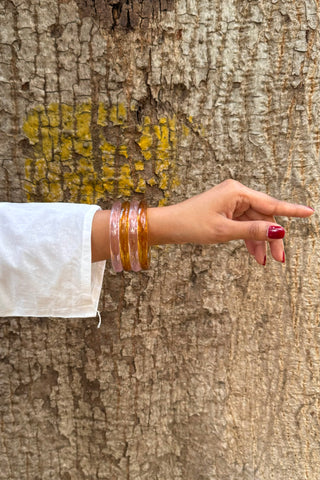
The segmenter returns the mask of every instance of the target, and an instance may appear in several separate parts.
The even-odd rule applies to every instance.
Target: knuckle
[[[223,185],[234,192],[242,192],[244,189],[244,185],[243,185],[239,182],[236,180],[232,179],[228,179],[223,182]]]
[[[227,187],[232,187],[236,186],[236,185],[238,182],[236,180],[232,179],[227,179],[223,181],[223,184]]]

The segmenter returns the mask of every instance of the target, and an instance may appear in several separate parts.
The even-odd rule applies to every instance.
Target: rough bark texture
[[[239,241],[219,246],[175,246],[153,249],[152,269],[146,273],[117,275],[107,270],[101,299],[102,327],[97,329],[97,319],[79,320],[12,318],[0,320],[0,479],[125,480],[318,480],[320,476],[319,228],[316,215],[312,221],[281,220],[287,229],[285,266],[268,260],[265,269],[256,264]],[[230,177],[276,196],[317,206],[319,198],[320,99],[319,80],[319,2],[311,0],[242,1],[181,0],[177,1],[7,0],[1,1],[0,60],[0,201],[60,201],[93,202],[109,208],[114,198],[146,195],[151,206],[179,201]]]

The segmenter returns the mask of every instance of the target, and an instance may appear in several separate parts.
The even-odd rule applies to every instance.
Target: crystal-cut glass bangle
[[[139,202],[136,200],[132,200],[130,204],[129,217],[129,255],[131,267],[131,270],[136,272],[141,270],[141,267],[139,259],[138,244],[138,216]]]
[[[145,201],[141,201],[139,205],[138,212],[138,251],[141,268],[145,270],[149,268],[150,264],[150,249],[148,243],[148,234],[147,211],[147,205]]]
[[[130,258],[129,253],[129,216],[130,202],[123,202],[121,208],[120,220],[119,225],[120,253],[122,265],[124,270],[129,271],[131,270]]]
[[[120,253],[119,230],[119,225],[121,210],[121,203],[122,202],[118,201],[113,204],[111,211],[110,218],[110,249],[111,263],[113,268],[115,272],[121,272],[123,269]]]

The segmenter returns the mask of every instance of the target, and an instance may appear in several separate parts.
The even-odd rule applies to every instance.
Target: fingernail
[[[267,265],[266,264],[266,254],[264,257],[263,266]]]
[[[268,232],[267,234],[268,238],[273,239],[282,239],[285,235],[285,231],[283,227],[279,226],[271,226],[268,228]]]
[[[315,210],[315,209],[309,206],[306,207],[314,212]]]
[[[285,252],[283,252],[283,256],[282,263],[285,263]]]

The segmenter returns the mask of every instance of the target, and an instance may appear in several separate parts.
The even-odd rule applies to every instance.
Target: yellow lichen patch
[[[70,137],[66,137],[62,143],[61,141],[60,152],[61,161],[68,161],[71,155],[73,146],[72,138]]]
[[[159,206],[163,206],[167,205],[169,197],[170,196],[169,191],[165,191],[164,194],[164,198],[159,201]]]
[[[69,105],[62,104],[60,109],[61,115],[61,122],[60,141],[60,153],[61,161],[67,161],[70,157],[72,151],[73,145],[74,125],[73,114],[73,108]]]
[[[101,157],[102,163],[101,169],[102,173],[100,180],[103,185],[97,187],[98,194],[98,198],[103,198],[103,192],[106,191],[111,194],[114,192],[115,162],[116,146],[109,142],[103,139],[102,135],[100,135],[101,140],[100,149],[102,153]]]
[[[119,153],[119,155],[121,155],[125,157],[126,158],[128,158],[128,154],[127,147],[126,145],[120,145],[118,149]]]
[[[63,193],[60,184],[57,182],[53,182],[48,184],[49,186],[49,192],[47,196],[47,201],[57,201],[58,198],[60,202],[63,198]]]
[[[48,125],[52,128],[56,127],[56,128],[60,126],[60,117],[59,104],[55,103],[51,104],[50,104],[47,109],[47,113]]]
[[[47,182],[43,180],[44,181],[42,181],[38,183],[38,187],[40,194],[44,197],[48,199],[50,198],[50,194],[49,187]],[[50,201],[49,199],[48,201]]]
[[[165,118],[161,118],[159,124],[154,126],[154,130],[158,141],[157,142],[156,152],[155,171],[156,174],[159,178],[159,188],[165,191],[168,187],[168,179],[167,172],[171,166],[171,162],[175,162],[175,157],[172,146],[170,142],[170,130],[168,125],[169,121]]]
[[[59,175],[56,174],[56,173],[49,170],[48,171],[47,176],[47,180],[48,180],[50,184],[54,182],[59,182]]]
[[[143,171],[144,169],[144,163],[142,161],[139,161],[135,162],[135,170],[139,171]]]
[[[145,131],[150,130],[150,129],[151,128],[147,127],[144,132],[145,134],[141,136],[138,142],[137,142],[143,152],[149,150],[152,145],[152,136]]]
[[[180,186],[181,184],[181,182],[178,176],[176,174],[174,175],[173,176],[171,182],[171,188],[174,189]]]
[[[102,185],[102,189],[100,190],[99,188],[99,191],[102,195],[104,190],[105,190],[109,193],[113,193],[114,191],[115,170],[115,168],[111,166],[104,165],[103,167],[102,165],[102,171],[103,173],[101,177]]]
[[[106,126],[107,124],[107,111],[106,106],[102,103],[100,103],[98,109],[98,115],[97,124],[101,126]]]
[[[158,148],[157,146],[158,151],[162,151],[165,152],[168,150],[169,146],[169,130],[167,124],[167,123],[163,117],[160,121],[160,125],[155,125],[154,128],[155,133],[158,140]]]
[[[67,187],[71,189],[73,187],[77,189],[78,189],[81,183],[80,176],[77,174],[79,173],[71,172],[67,172],[64,176],[64,183]]]
[[[23,131],[28,138],[34,152],[25,158],[25,191],[29,201],[62,201],[66,199],[72,202],[94,203],[104,198],[106,193],[113,195],[130,197],[134,192],[145,193],[147,188],[157,187],[163,191],[163,205],[169,200],[171,191],[180,184],[177,174],[178,139],[186,135],[186,126],[178,122],[175,116],[169,117],[164,116],[154,123],[148,116],[142,117],[142,125],[136,125],[135,131],[130,124],[130,137],[127,139],[128,123],[126,106],[122,104],[108,106],[102,103],[98,105],[97,115],[93,112],[91,103],[71,105],[53,103],[44,107],[40,105],[29,112],[23,126]]]
[[[81,181],[80,177],[77,173],[71,172],[72,173],[67,173],[64,175],[63,182],[63,187],[68,190],[70,196],[74,202],[77,201],[78,203],[79,199],[78,198],[80,189]]]
[[[69,134],[69,131],[74,129],[74,124],[73,107],[70,105],[65,104],[61,104],[60,106],[61,118],[62,131],[64,132],[68,132]]]
[[[148,161],[149,160],[152,158],[152,153],[149,151],[144,151],[142,152],[145,159],[146,160]]]
[[[76,153],[84,157],[92,158],[92,143],[89,141],[83,140],[85,141],[79,140],[78,139],[74,141],[74,149]]]
[[[80,158],[78,162],[78,166],[77,170],[79,174],[83,175],[84,177],[89,175],[91,174],[95,174],[94,167],[92,162],[91,159],[89,159],[82,157],[84,158]]]
[[[155,186],[157,183],[154,177],[151,178],[147,180],[148,185],[153,186]]]
[[[24,124],[23,126],[23,130],[26,135],[28,137],[30,145],[36,145],[39,141],[39,115],[37,111],[36,110],[32,110],[28,115],[27,120]]]
[[[121,166],[120,171],[120,175],[118,181],[118,191],[120,195],[125,196],[130,196],[131,193],[134,186],[133,181],[131,175],[130,166],[129,164],[125,164]]]
[[[47,111],[43,110],[39,113],[39,129],[42,141],[42,151],[44,156],[48,161],[52,156],[53,152],[55,152],[58,147],[59,141],[59,124],[60,126],[59,115],[58,104],[53,104],[48,107]]]
[[[102,153],[101,158],[102,156],[102,162],[103,164],[107,163],[110,167],[114,165],[116,149],[116,146],[107,141],[103,140],[101,136],[100,137],[102,142],[99,147]]]
[[[124,104],[120,103],[116,105],[113,105],[110,109],[109,117],[111,122],[115,125],[123,125],[126,120],[127,116],[127,110]]]
[[[140,178],[137,186],[135,190],[135,192],[140,193],[145,193],[146,189],[146,183],[144,179]]]
[[[42,180],[46,178],[47,166],[46,160],[44,158],[40,158],[35,162],[34,169],[34,176],[37,181]]]
[[[90,127],[91,119],[91,103],[77,105],[75,118],[76,122],[76,137],[82,142],[91,141],[91,131]]]
[[[185,125],[183,123],[182,128],[182,132],[185,137],[188,137],[190,133],[190,129]]]
[[[31,158],[26,158],[25,161],[25,173],[26,177],[30,178],[31,177],[34,163],[34,160]]]
[[[169,129],[169,138],[172,150],[175,150],[177,146],[176,126],[176,118],[174,115],[173,117],[168,119]]]
[[[85,184],[81,186],[80,191],[80,203],[91,203],[91,198],[92,200],[95,196],[95,192],[94,188],[92,184]]]
[[[34,190],[34,186],[31,184],[26,182],[24,186],[24,188],[28,195],[29,193],[30,195],[32,194]]]
[[[145,159],[146,160],[150,160],[152,156],[151,149],[153,144],[153,140],[150,129],[150,117],[146,116],[143,121],[143,126],[141,130],[142,133],[141,136],[137,142]]]
[[[161,178],[159,183],[159,187],[160,189],[165,190],[168,188],[168,175],[165,173],[164,172],[161,176]]]
[[[164,171],[168,170],[171,164],[168,158],[164,159],[160,158],[161,159],[156,160],[155,165],[155,171],[156,175],[161,176],[161,175]],[[166,155],[169,156],[169,154],[167,151]]]

